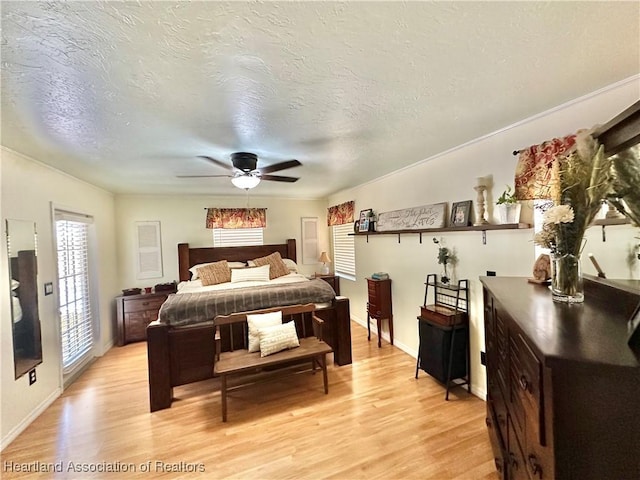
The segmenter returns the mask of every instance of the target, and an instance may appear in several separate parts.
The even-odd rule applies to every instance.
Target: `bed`
[[[171,407],[174,387],[211,378],[213,374],[214,354],[214,328],[211,320],[202,322],[191,323],[163,321],[163,311],[168,306],[163,304],[159,320],[151,323],[147,328],[148,369],[149,377],[150,411],[154,411]],[[188,282],[192,276],[189,269],[196,265],[223,260],[230,262],[244,262],[278,252],[283,259],[296,260],[296,239],[290,239],[282,244],[242,247],[190,248],[187,243],[178,244],[179,282]],[[349,300],[344,297],[334,297],[329,302],[321,304],[314,314],[324,320],[323,339],[334,349],[334,361],[338,366],[352,363]],[[220,331],[222,350],[228,350],[234,340],[231,333]],[[304,318],[299,332],[304,336],[313,336],[313,330],[311,325],[306,326]],[[310,317],[306,321],[311,322]]]

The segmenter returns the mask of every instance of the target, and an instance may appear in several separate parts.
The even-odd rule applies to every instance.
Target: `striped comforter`
[[[244,288],[208,292],[171,294],[161,307],[159,314],[159,321],[173,326],[182,326],[200,323],[211,320],[218,315],[226,315],[236,312],[241,312],[273,307],[310,303],[324,303],[332,301],[335,297],[335,293],[328,283],[320,279],[314,279],[309,281]]]

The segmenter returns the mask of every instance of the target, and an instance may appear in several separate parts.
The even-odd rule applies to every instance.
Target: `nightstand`
[[[133,295],[125,295],[116,297],[117,315],[116,319],[117,331],[117,345],[122,346],[128,343],[133,342],[146,340],[146,329],[149,323],[156,320],[161,306],[172,291]]]
[[[329,274],[327,275],[315,273],[315,278],[319,278],[330,284],[338,297],[340,294],[340,281],[339,283],[340,277],[337,277],[339,276]]]
[[[367,278],[368,290],[367,316],[368,338],[370,341],[370,317],[375,318],[377,323],[378,341],[378,347],[381,347],[381,323],[383,319],[388,319],[390,340],[391,345],[393,345],[393,321],[391,291],[391,279],[379,280]]]

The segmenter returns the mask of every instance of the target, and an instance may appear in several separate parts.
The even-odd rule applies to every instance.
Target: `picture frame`
[[[358,231],[361,232],[368,232],[370,228],[370,214],[374,211],[371,209],[360,210]]]
[[[470,216],[472,200],[467,200],[467,201],[455,202],[452,204],[450,222],[450,226],[455,227],[461,227],[468,226],[470,221]]]
[[[640,347],[640,303],[634,311],[631,317],[628,321],[628,333],[629,331],[628,345],[631,347]]]

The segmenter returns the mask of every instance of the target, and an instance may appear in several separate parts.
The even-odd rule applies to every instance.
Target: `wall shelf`
[[[628,218],[625,217],[621,218],[608,218],[595,220],[589,227],[596,226],[602,226],[602,241],[606,243],[606,237],[605,228],[606,226],[625,225],[629,225],[632,223]]]
[[[429,234],[443,232],[477,231],[482,231],[482,236],[483,244],[486,244],[486,231],[491,230],[503,230],[526,229],[530,229],[531,225],[527,223],[515,223],[511,224],[498,224],[500,225],[489,224],[477,226],[455,227],[448,227],[410,230],[393,230],[380,232],[376,231],[362,232],[355,232],[348,235],[355,236],[366,236],[368,241],[369,236],[390,235],[398,235],[398,243],[400,243],[401,235],[412,234],[418,234],[420,238],[420,243],[422,243],[422,234],[425,233]]]

